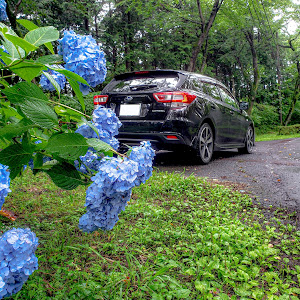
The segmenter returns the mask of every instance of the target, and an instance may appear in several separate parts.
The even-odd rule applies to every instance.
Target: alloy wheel
[[[212,157],[213,153],[213,132],[209,124],[206,123],[201,126],[199,133],[199,154],[201,162],[205,164],[209,163]]]

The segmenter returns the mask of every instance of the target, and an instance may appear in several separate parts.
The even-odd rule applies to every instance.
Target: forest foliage
[[[298,112],[293,118],[300,92],[299,38],[299,24],[300,16],[299,1],[287,0],[282,1],[250,0],[225,1],[221,0],[147,0],[143,1],[135,0],[82,0],[67,1],[47,0],[10,0],[7,10],[11,25],[18,32],[23,31],[14,20],[20,17],[33,20],[40,26],[54,26],[60,30],[71,29],[84,34],[91,34],[97,41],[105,52],[109,71],[106,82],[116,74],[128,71],[152,69],[177,69],[193,71],[217,78],[230,87],[231,91],[237,98],[249,101],[249,114],[253,111],[254,103],[272,106],[276,111],[275,125],[284,125],[300,123]],[[96,89],[101,90],[104,85],[99,85]],[[293,29],[289,28],[291,24],[295,25]]]

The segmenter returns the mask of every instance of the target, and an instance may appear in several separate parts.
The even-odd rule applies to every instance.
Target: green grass
[[[276,133],[268,133],[266,134],[256,134],[255,139],[255,141],[263,141],[278,140],[285,139],[296,138],[300,138],[300,134],[295,134],[283,135]]]
[[[33,273],[23,288],[13,299],[198,299],[299,299],[300,266],[296,263],[300,256],[300,233],[293,226],[279,218],[267,219],[263,216],[259,208],[253,205],[249,197],[223,187],[211,184],[192,176],[186,178],[181,174],[154,173],[153,177],[145,184],[134,190],[132,199],[114,229],[108,232],[97,231],[92,234],[83,233],[78,228],[79,217],[84,213],[85,190],[79,189],[69,192],[58,189],[43,175],[34,176],[27,170],[23,179],[16,179],[12,184],[12,190],[5,203],[5,208],[12,210],[19,215],[14,223],[2,217],[0,219],[0,231],[13,227],[29,227],[38,235],[40,244],[36,253],[39,260],[39,269]],[[295,215],[285,216],[288,222]]]

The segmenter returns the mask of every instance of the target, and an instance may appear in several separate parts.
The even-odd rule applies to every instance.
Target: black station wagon
[[[254,124],[245,111],[248,107],[248,103],[244,102],[239,103],[230,92],[228,88],[218,81],[212,78],[194,73],[170,70],[153,70],[128,73],[118,75],[103,89],[102,94],[94,97],[94,106],[101,105],[113,109],[119,118],[123,125],[118,136],[120,142],[127,145],[135,145],[144,140],[149,140],[156,150],[175,150],[182,146],[193,148],[197,151],[201,163],[209,163],[215,150],[238,148],[240,152],[251,153],[254,145]]]

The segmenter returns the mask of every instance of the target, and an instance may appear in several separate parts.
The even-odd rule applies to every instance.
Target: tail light
[[[197,96],[186,92],[181,92],[177,91],[175,92],[164,92],[154,93],[153,95],[157,102],[162,103],[171,103],[171,107],[179,107],[186,106],[190,104],[195,100]]]
[[[95,95],[94,98],[94,105],[104,105],[106,104],[108,99],[108,95]]]

